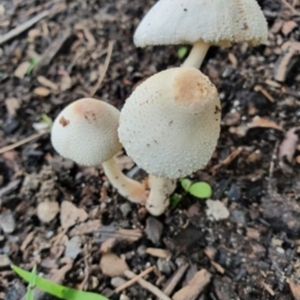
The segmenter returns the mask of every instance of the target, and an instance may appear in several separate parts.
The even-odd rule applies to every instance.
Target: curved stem
[[[146,188],[146,185],[143,184],[125,176],[119,168],[114,158],[112,158],[102,164],[104,172],[107,177],[113,186],[117,189],[118,193],[132,202],[138,203],[144,205],[149,194],[149,192]]]
[[[146,207],[149,213],[155,216],[159,216],[159,215],[163,214],[169,205],[170,201],[170,194],[175,190],[176,186],[176,181],[170,179],[152,176],[153,175],[149,175],[149,179],[148,183],[150,188],[150,192],[146,202]]]
[[[203,61],[205,57],[210,46],[210,45],[201,41],[197,41],[193,46],[188,56],[182,65],[182,67],[191,67],[200,68]]]

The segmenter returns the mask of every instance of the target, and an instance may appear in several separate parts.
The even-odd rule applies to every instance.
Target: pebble
[[[130,298],[123,294],[121,294],[120,299],[121,300],[130,300]]]
[[[110,282],[112,286],[116,288],[120,286],[126,282],[127,281],[120,277],[113,277],[112,279],[111,277],[111,282]]]
[[[15,230],[16,226],[15,220],[13,215],[12,211],[8,209],[9,210],[7,210],[0,214],[0,226],[5,233],[11,233]]]
[[[159,258],[157,262],[158,269],[163,273],[168,274],[170,274],[172,270],[171,267],[170,262],[163,258]]]
[[[0,268],[6,267],[11,265],[11,261],[7,255],[0,255]]]
[[[124,203],[120,205],[120,210],[124,218],[126,218],[128,215],[132,210],[131,205],[127,202]]]
[[[74,260],[76,259],[78,255],[82,252],[82,247],[81,249],[82,243],[80,236],[75,236],[71,238],[68,243],[65,250],[65,256],[70,258]]]
[[[37,215],[40,221],[47,223],[51,222],[56,216],[59,212],[60,210],[58,202],[54,201],[44,201],[40,203],[39,202],[37,209]]]

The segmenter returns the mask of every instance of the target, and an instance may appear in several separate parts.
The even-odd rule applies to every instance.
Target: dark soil
[[[115,239],[111,251],[126,260],[130,269],[137,274],[151,265],[158,266],[157,270],[144,278],[163,290],[168,281],[184,263],[188,263],[187,272],[178,283],[173,293],[179,290],[199,269],[207,269],[212,275],[210,282],[197,299],[227,300],[232,299],[300,299],[300,146],[284,138],[287,131],[299,127],[300,109],[300,66],[299,51],[289,60],[285,71],[280,63],[287,53],[285,42],[300,41],[300,2],[289,0],[290,7],[278,0],[260,0],[270,28],[268,44],[255,47],[239,44],[227,49],[211,48],[201,69],[218,88],[222,102],[222,132],[215,154],[207,167],[191,176],[192,181],[208,181],[213,188],[213,199],[222,201],[230,211],[230,218],[220,221],[211,221],[206,214],[206,203],[188,195],[178,186],[176,192],[184,197],[178,206],[159,218],[149,217],[144,208],[128,202],[117,194],[106,180],[101,168],[84,168],[59,157],[50,144],[49,134],[45,134],[24,145],[0,154],[0,268],[0,299],[19,300],[25,293],[23,285],[10,269],[6,259],[29,271],[36,263],[40,273],[46,276],[68,264],[72,267],[62,275],[64,285],[101,293],[113,299],[156,299],[152,294],[136,283],[123,292],[128,298],[112,295],[116,279],[102,273],[99,263],[103,252],[103,243],[109,238]],[[4,5],[5,11],[0,17],[0,35],[4,34],[44,10],[51,10],[51,14],[27,30],[0,46],[0,148],[12,144],[32,135],[42,124],[43,113],[53,119],[63,107],[75,100],[89,95],[103,69],[109,42],[115,41],[111,60],[103,82],[94,97],[107,101],[120,109],[136,84],[151,74],[182,63],[177,54],[178,46],[150,47],[143,49],[136,49],[132,40],[133,33],[142,17],[155,1],[126,0],[110,1],[97,0],[73,1],[3,0],[0,5]],[[37,205],[44,201],[61,203],[67,200],[88,214],[65,230],[61,227],[62,209],[50,223],[43,223],[37,215]],[[34,61],[38,56],[42,56],[40,63],[28,74],[19,75],[15,73],[22,63]],[[141,172],[121,155],[120,163],[125,173],[137,178]],[[171,259],[158,258],[145,252],[148,247],[165,249],[171,252]],[[69,255],[65,250],[76,236],[80,241],[74,255]],[[280,71],[286,78],[280,82],[275,80]],[[116,240],[116,233],[121,229],[130,229],[129,233],[120,232]],[[298,131],[294,129],[294,137],[298,138]],[[50,83],[46,83],[39,76],[45,77]],[[138,231],[137,239],[130,239]]]

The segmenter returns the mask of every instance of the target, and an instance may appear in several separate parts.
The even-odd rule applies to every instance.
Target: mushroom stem
[[[146,207],[149,213],[155,216],[159,216],[159,215],[163,214],[169,205],[170,199],[169,197],[171,193],[175,190],[176,186],[176,181],[174,180],[160,177],[156,177],[152,175],[149,175],[148,184],[150,188],[150,192],[146,202]]]
[[[114,158],[114,157],[102,163],[103,169],[105,174],[109,180],[113,187],[117,189],[118,193],[132,202],[137,203],[144,205],[148,196],[149,192],[146,188],[146,185],[143,184],[125,176],[119,168]]]
[[[203,61],[205,57],[210,46],[209,44],[205,43],[202,41],[197,41],[193,46],[188,56],[182,65],[182,67],[191,67],[200,68]]]

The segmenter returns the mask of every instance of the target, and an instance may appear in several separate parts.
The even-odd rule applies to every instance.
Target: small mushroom
[[[204,168],[210,159],[216,146],[220,131],[221,107],[219,97],[216,88],[205,75],[195,68],[191,67],[181,67],[166,70],[152,76],[138,86],[127,100],[121,112],[120,123],[118,131],[120,140],[127,152],[141,168],[145,169],[148,173],[157,178],[150,178],[150,187],[152,179],[152,186],[146,205],[149,210],[151,206],[151,214],[162,214],[162,204],[157,213],[155,211],[159,201],[154,201],[156,197],[151,195],[151,191],[154,193],[154,186],[161,190],[172,190],[172,184],[170,180],[186,176],[197,170]]]
[[[119,123],[120,112],[114,107],[106,102],[90,98],[83,98],[72,103],[63,109],[54,121],[51,134],[51,142],[56,151],[62,156],[72,160],[79,164],[86,166],[93,166],[101,164],[107,177],[120,194],[131,201],[143,204],[148,196],[148,192],[143,184],[135,181],[125,176],[117,166],[114,156],[121,150],[122,146],[118,138],[117,130]]]
[[[263,14],[256,0],[188,0],[184,1],[180,0],[160,0],[153,6],[140,23],[134,35],[134,42],[136,46],[143,47],[150,45],[183,44],[192,44],[193,47],[188,57],[183,64],[183,66],[192,66],[199,68],[208,50],[211,45],[229,46],[233,43],[244,41],[254,45],[261,44],[267,40],[267,23]]]

